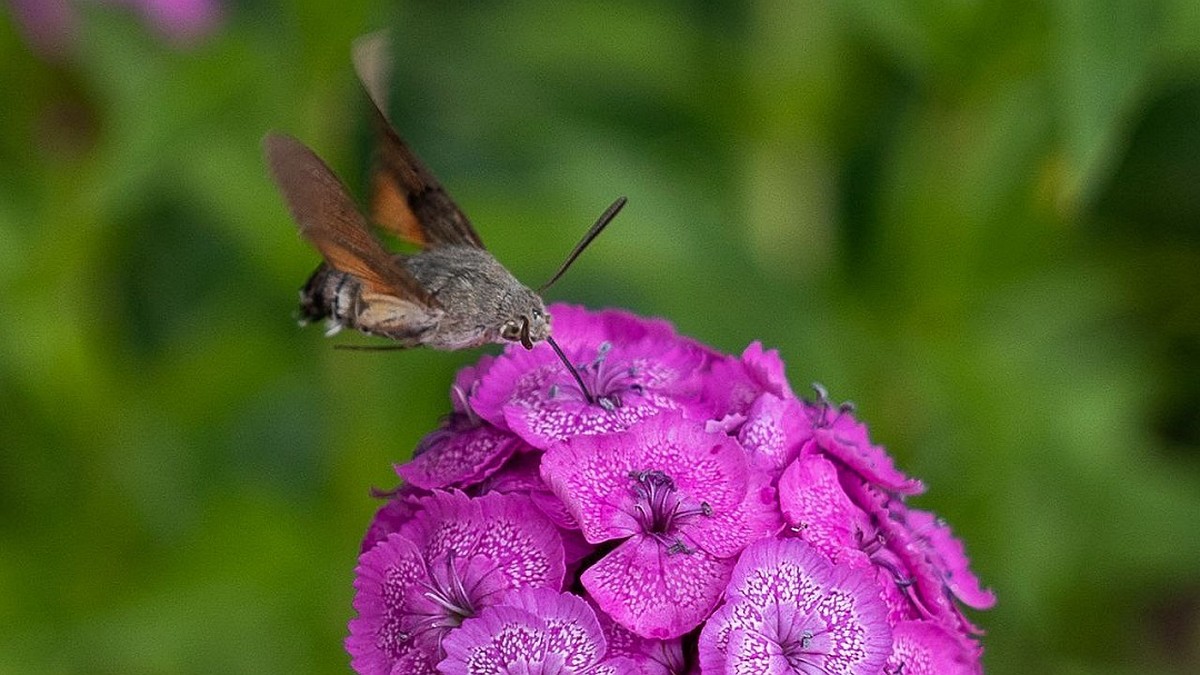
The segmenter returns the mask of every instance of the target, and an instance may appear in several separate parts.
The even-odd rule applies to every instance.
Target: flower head
[[[557,339],[567,357],[574,363],[588,392],[582,391],[548,344],[540,343],[531,350],[511,347],[492,364],[470,401],[481,416],[500,428],[509,428],[532,446],[543,449],[573,436],[616,432],[663,411],[699,408],[697,375],[710,357],[707,352],[694,343],[679,337],[662,322],[644,322],[622,312],[608,311],[593,316],[576,307],[557,305],[551,307]]]
[[[834,405],[820,387],[815,402],[795,397],[778,354],[753,343],[739,356],[725,356],[677,335],[669,324],[616,311],[595,312],[553,305],[555,337],[580,376],[576,379],[547,345],[511,348],[460,372],[451,389],[451,412],[445,423],[421,442],[411,461],[396,468],[403,480],[371,523],[356,572],[355,617],[346,643],[356,670],[363,673],[464,673],[693,675],[697,673],[856,674],[978,673],[981,650],[960,605],[987,609],[996,599],[974,576],[961,543],[935,515],[911,508],[905,500],[925,487],[899,470],[846,404]]]
[[[748,547],[735,568],[726,595],[726,602],[705,625],[700,638],[700,662],[704,673],[747,673],[798,674],[839,673],[869,675],[878,674],[892,648],[891,632],[874,577],[862,569],[831,565],[821,554],[800,540],[764,540]]]
[[[577,437],[546,452],[542,465],[543,475],[579,523],[586,539],[593,544],[623,538],[622,544],[582,574],[582,583],[603,610],[632,631],[646,637],[671,638],[693,629],[715,604],[732,567],[732,560],[748,543],[779,528],[773,491],[761,474],[752,473],[743,448],[726,435],[706,432],[701,424],[665,413],[624,433]]]
[[[473,499],[461,494],[436,493],[420,501],[413,518],[361,556],[356,572],[354,606],[359,616],[351,621],[347,647],[353,658],[352,664],[358,672],[385,673],[403,665],[398,672],[433,673],[433,666],[442,656],[442,640],[453,629],[488,606],[496,604],[512,589],[527,587],[561,588],[564,570],[562,544],[552,524],[534,507],[517,497],[495,494]]]

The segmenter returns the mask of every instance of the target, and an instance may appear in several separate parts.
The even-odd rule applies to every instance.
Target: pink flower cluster
[[[79,6],[90,4],[125,6],[141,14],[143,19],[165,39],[176,46],[186,46],[194,43],[214,29],[220,18],[221,8],[218,0],[90,0],[87,4],[81,0],[9,0],[10,10],[29,43],[36,51],[45,56],[56,57],[65,52],[73,41],[80,21]]]
[[[669,324],[620,312],[551,306],[556,338],[583,381],[585,392],[544,342],[530,351],[516,346],[460,372],[452,389],[453,413],[397,470],[403,481],[379,511],[367,533],[356,572],[354,608],[347,648],[358,673],[561,673],[565,674],[810,673],[941,675],[981,672],[978,631],[962,614],[959,604],[985,610],[995,602],[970,570],[962,545],[934,515],[908,507],[905,498],[924,491],[921,483],[902,474],[846,405],[834,405],[820,388],[811,402],[794,396],[777,354],[753,343],[740,357],[726,356],[676,334]]]

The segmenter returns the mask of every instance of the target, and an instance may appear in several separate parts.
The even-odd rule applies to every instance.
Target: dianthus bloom
[[[397,470],[402,479],[369,526],[356,573],[355,617],[346,645],[360,673],[640,673],[646,675],[749,673],[899,674],[981,672],[978,632],[960,606],[987,610],[996,600],[971,571],[962,544],[936,515],[909,507],[905,499],[924,491],[922,483],[900,471],[847,404],[834,404],[819,386],[812,401],[795,396],[778,355],[753,343],[739,356],[726,356],[676,334],[669,324],[620,312],[551,306],[555,336],[580,378],[573,377],[545,342],[528,351],[517,345],[462,371],[451,388],[452,413]]]

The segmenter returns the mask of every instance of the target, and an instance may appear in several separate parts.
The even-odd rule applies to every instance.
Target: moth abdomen
[[[392,295],[373,291],[354,275],[337,269],[323,262],[311,275],[299,294],[299,317],[302,324],[324,321],[328,324],[326,335],[331,337],[342,328],[351,328],[367,334],[390,338],[407,347],[423,344],[436,330],[443,316],[441,309],[420,305]]]

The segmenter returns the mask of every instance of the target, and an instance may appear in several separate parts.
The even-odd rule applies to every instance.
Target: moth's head
[[[519,342],[527,349],[531,349],[535,343],[545,340],[550,333],[550,316],[546,310],[540,297],[525,288],[529,295],[516,304],[508,319],[501,326],[500,335],[505,341]]]

